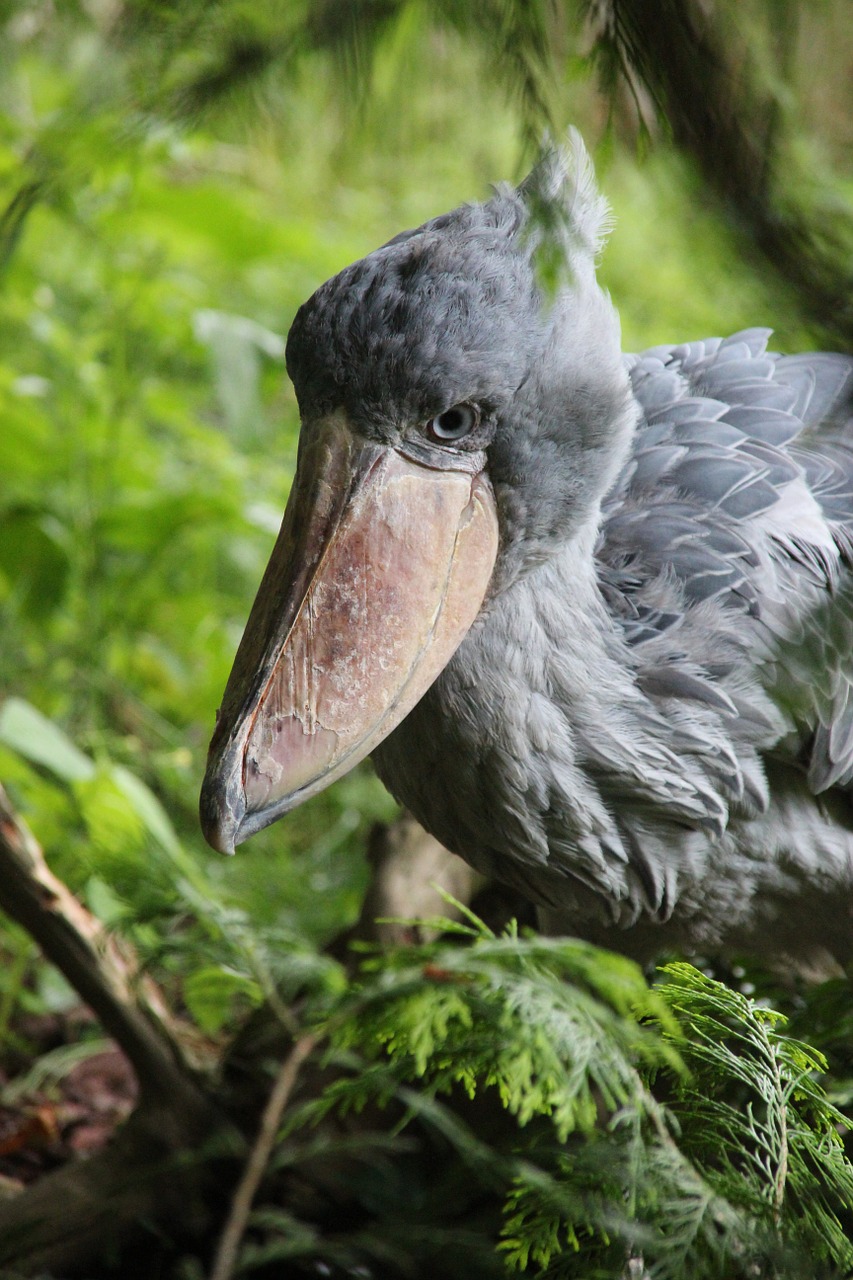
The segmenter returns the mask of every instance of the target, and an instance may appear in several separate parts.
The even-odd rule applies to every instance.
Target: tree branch
[[[782,119],[777,99],[755,73],[746,48],[738,48],[725,31],[718,9],[696,0],[662,0],[651,6],[644,0],[610,0],[599,12],[598,46],[605,56],[611,50],[630,80],[634,73],[648,90],[681,149],[689,155],[708,186],[724,204],[769,267],[795,290],[801,307],[825,342],[847,351],[853,343],[853,278],[849,267],[853,228],[850,217],[836,209],[831,220],[797,203],[789,173],[780,176]]]
[[[176,1099],[186,1093],[197,1094],[192,1068],[174,1022],[154,982],[139,975],[134,955],[103,927],[48,868],[41,849],[31,832],[14,812],[4,790],[0,786],[0,908],[25,929],[89,1007],[126,1054],[137,1074],[143,1099],[168,1094]]]
[[[108,1147],[85,1162],[71,1163],[39,1180],[12,1201],[0,1204],[0,1267],[11,1266],[21,1275],[50,1271],[66,1272],[117,1250],[137,1237],[152,1246],[152,1230],[198,1238],[207,1225],[211,1199],[208,1183],[212,1154],[200,1145],[211,1140],[228,1141],[233,1131],[223,1111],[206,1091],[186,1057],[185,1042],[153,981],[140,975],[132,952],[104,929],[48,868],[40,846],[12,808],[0,786],[0,905],[39,945],[127,1055],[140,1081],[140,1105]]]
[[[209,1280],[231,1280],[236,1266],[239,1246],[246,1229],[253,1201],[265,1173],[274,1149],[283,1114],[295,1086],[301,1066],[317,1044],[317,1037],[311,1033],[305,1033],[295,1042],[291,1051],[281,1066],[262,1116],[259,1132],[236,1190],[226,1225],[219,1243]]]

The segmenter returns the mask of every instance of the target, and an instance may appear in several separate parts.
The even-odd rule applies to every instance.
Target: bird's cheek
[[[218,727],[217,740],[229,742],[225,751],[213,744],[203,804],[208,836],[217,847],[231,847],[320,789],[365,757],[410,711],[449,660],[479,611],[492,574],[498,543],[494,498],[486,476],[427,468],[391,449],[354,445],[348,435],[345,449],[316,452],[301,460],[290,504],[304,508],[306,491],[316,497],[297,522],[288,514],[252,613],[224,702],[234,723]],[[344,456],[347,475],[337,474],[334,489],[316,468],[341,471]],[[276,607],[271,609],[264,591],[276,594]],[[235,680],[244,682],[243,691],[231,687]]]

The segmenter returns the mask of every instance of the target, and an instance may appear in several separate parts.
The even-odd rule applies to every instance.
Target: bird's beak
[[[492,574],[499,542],[493,491],[483,470],[434,469],[392,448],[357,439],[340,412],[304,429],[297,471],[282,527],[252,609],[224,695],[211,746],[201,798],[201,823],[209,844],[225,853],[355,766],[406,716],[449,660],[479,612]]]

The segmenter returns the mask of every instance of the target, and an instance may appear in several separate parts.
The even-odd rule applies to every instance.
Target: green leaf
[[[55,519],[43,513],[12,509],[0,515],[0,574],[4,574],[10,583],[11,591],[19,595],[22,612],[37,621],[55,612],[63,604],[69,573],[69,561],[61,529]]]
[[[110,771],[114,783],[148,831],[167,853],[183,864],[184,859],[182,847],[172,824],[163,806],[151,790],[139,777],[121,765],[113,765]]]
[[[87,829],[92,848],[97,853],[117,854],[124,863],[134,854],[138,857],[144,846],[144,824],[116,782],[111,769],[101,767],[92,778],[73,784],[73,790]]]
[[[85,885],[85,899],[90,910],[105,924],[109,926],[115,926],[127,918],[128,914],[128,906],[100,876],[92,875]]]
[[[223,966],[211,965],[197,970],[188,977],[184,985],[184,998],[190,1012],[204,1033],[215,1034],[233,1017],[235,1000],[242,999],[255,1008],[262,1002],[263,993],[259,983],[250,977]]]
[[[283,338],[246,317],[207,309],[198,311],[194,317],[194,329],[197,340],[207,346],[210,351],[218,398],[227,424],[232,430],[251,425],[260,415],[259,387],[262,355],[281,361],[284,356],[285,345]]]
[[[43,766],[65,782],[85,782],[94,778],[96,770],[93,761],[76,747],[69,737],[58,726],[25,700],[10,696],[0,708],[0,740],[31,762]]]

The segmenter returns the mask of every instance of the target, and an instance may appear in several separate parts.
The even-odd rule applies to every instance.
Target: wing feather
[[[656,347],[626,361],[642,415],[633,456],[605,503],[597,553],[603,594],[638,662],[638,683],[655,699],[705,705],[732,720],[731,738],[740,744],[741,785],[753,802],[764,793],[748,748],[756,746],[805,758],[811,789],[853,788],[853,360],[840,355],[814,354],[786,357],[767,351],[770,330],[752,328],[727,338]]]

